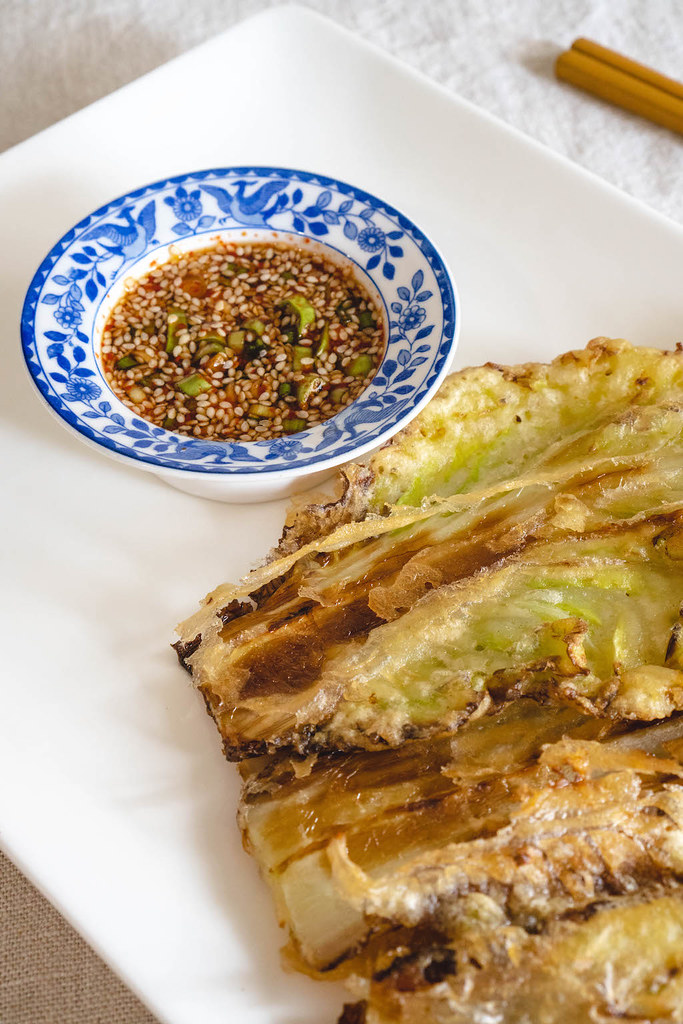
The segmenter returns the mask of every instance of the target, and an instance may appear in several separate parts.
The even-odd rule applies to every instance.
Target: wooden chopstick
[[[587,39],[579,38],[572,44],[571,48],[558,57],[555,67],[556,76],[588,92],[683,135],[683,84]]]

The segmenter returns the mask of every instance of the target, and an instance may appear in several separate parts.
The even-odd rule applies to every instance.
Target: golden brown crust
[[[683,357],[599,339],[546,365],[478,367],[454,375],[424,413],[364,467],[346,467],[340,497],[292,513],[275,556],[240,587],[219,587],[184,628],[178,648],[221,731],[227,757],[240,761],[243,789],[239,818],[246,848],[258,861],[289,932],[288,963],[314,977],[345,977],[358,1001],[346,1005],[339,1024],[596,1024],[619,1020],[683,1024],[683,518]]]
[[[382,747],[447,726],[455,730],[474,713],[500,705],[525,691],[544,699],[573,701],[592,713],[648,716],[657,699],[665,715],[683,702],[679,664],[668,653],[680,597],[649,579],[665,560],[671,583],[683,562],[675,549],[683,500],[682,417],[683,357],[602,340],[545,365],[471,368],[453,376],[425,411],[365,467],[346,467],[343,494],[336,503],[313,505],[294,515],[283,536],[279,557],[252,573],[243,586],[218,588],[183,628],[178,653],[208,701],[231,759],[290,747],[299,753],[318,748]],[[466,683],[468,664],[455,665],[449,651],[477,647],[480,638],[446,634],[433,624],[449,613],[454,626],[463,618],[457,608],[483,607],[484,592],[506,607],[527,599],[518,591],[528,567],[538,566],[539,577],[560,573],[567,581],[565,605],[574,602],[567,567],[572,563],[582,578],[599,557],[609,580],[611,563],[640,575],[638,589],[660,594],[662,632],[655,643],[634,648],[627,630],[626,650],[612,664],[599,666],[586,652],[607,641],[582,614],[555,616],[556,624],[528,619],[531,633],[543,627],[545,640],[524,656],[485,659],[472,686]],[[440,674],[452,673],[448,699],[419,714],[400,677],[417,672],[425,700],[441,691]],[[420,635],[432,637],[437,663],[432,670],[409,666],[408,639],[418,651]],[[416,507],[404,504],[432,486],[439,492]],[[651,665],[647,681],[623,672]],[[633,615],[646,615],[634,593]],[[635,696],[638,686],[652,689],[652,697]],[[654,546],[643,539],[648,532],[657,534]],[[385,498],[405,503],[388,509]]]
[[[373,479],[372,467],[365,465],[351,464],[340,469],[336,481],[336,489],[341,492],[340,496],[315,503],[304,501],[291,507],[288,513],[282,535],[273,556],[278,557],[289,555],[347,523],[363,519],[368,511],[368,499]]]
[[[294,944],[293,964],[310,973],[371,972],[392,961],[406,945],[458,936],[471,919],[537,932],[552,921],[587,912],[605,898],[683,879],[681,764],[683,719],[625,732],[622,727],[553,708],[542,709],[523,699],[498,715],[465,726],[455,738],[408,742],[397,751],[325,755],[300,763],[281,755],[242,765],[244,785],[240,819],[246,843],[271,885]],[[306,807],[307,828],[301,829],[301,807]]]
[[[683,1019],[683,899],[680,888],[656,886],[630,895],[606,898],[588,915],[575,915],[555,922],[535,935],[507,926],[472,931],[456,944],[428,943],[399,958],[364,983],[358,978],[355,987],[366,997],[357,1008],[366,1024],[589,1024],[603,1024],[626,1020],[639,1024],[680,1024]]]

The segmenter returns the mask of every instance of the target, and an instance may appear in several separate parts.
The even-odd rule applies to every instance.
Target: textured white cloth
[[[683,223],[682,139],[559,83],[553,77],[553,59],[578,36],[587,36],[675,77],[683,77],[683,9],[680,0],[307,0],[309,5],[411,64],[447,87]],[[269,0],[0,0],[0,150],[7,148],[251,14],[270,6]],[[34,890],[0,857],[0,910],[3,918],[0,966],[0,1021],[7,1024],[152,1024],[152,1019]]]
[[[429,76],[679,221],[683,221],[682,139],[553,80],[553,58],[579,35],[587,36],[675,77],[683,78],[683,7],[678,0],[415,0],[304,0],[305,4],[325,14],[425,72]],[[0,150],[13,144],[238,21],[272,4],[265,0],[0,0]]]

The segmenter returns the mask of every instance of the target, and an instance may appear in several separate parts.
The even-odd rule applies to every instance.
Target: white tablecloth
[[[675,77],[683,78],[683,5],[677,0],[333,0],[308,0],[308,4],[411,64],[448,87],[679,221],[683,221],[683,145],[678,137],[554,81],[552,67],[555,55],[579,35],[587,36]],[[269,0],[0,0],[0,150],[13,144],[269,4]]]
[[[675,77],[683,77],[683,6],[679,0],[394,0],[309,0],[309,5],[398,56],[457,93],[493,113],[671,217],[683,222],[683,148],[680,138],[554,81],[552,68],[555,56],[579,35],[587,36]],[[7,148],[269,4],[268,0],[0,0],[0,150]],[[0,857],[0,1022],[11,1024],[154,1024],[149,1014],[4,858]]]

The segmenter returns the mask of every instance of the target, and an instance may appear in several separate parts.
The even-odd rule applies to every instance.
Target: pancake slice
[[[602,342],[549,364],[505,369],[486,367],[454,375],[413,426],[361,469],[349,471],[359,481],[326,516],[332,532],[323,533],[323,513],[302,513],[284,537],[282,555],[250,575],[242,587],[219,587],[183,627],[177,648],[216,721],[231,760],[284,749],[299,753],[343,749],[378,749],[461,726],[472,714],[483,713],[522,693],[581,706],[585,712],[651,720],[680,708],[683,689],[677,651],[683,558],[683,355]],[[292,548],[294,532],[302,542],[308,529],[307,544]],[[352,506],[357,520],[343,521]],[[421,488],[437,488],[428,499]]]

